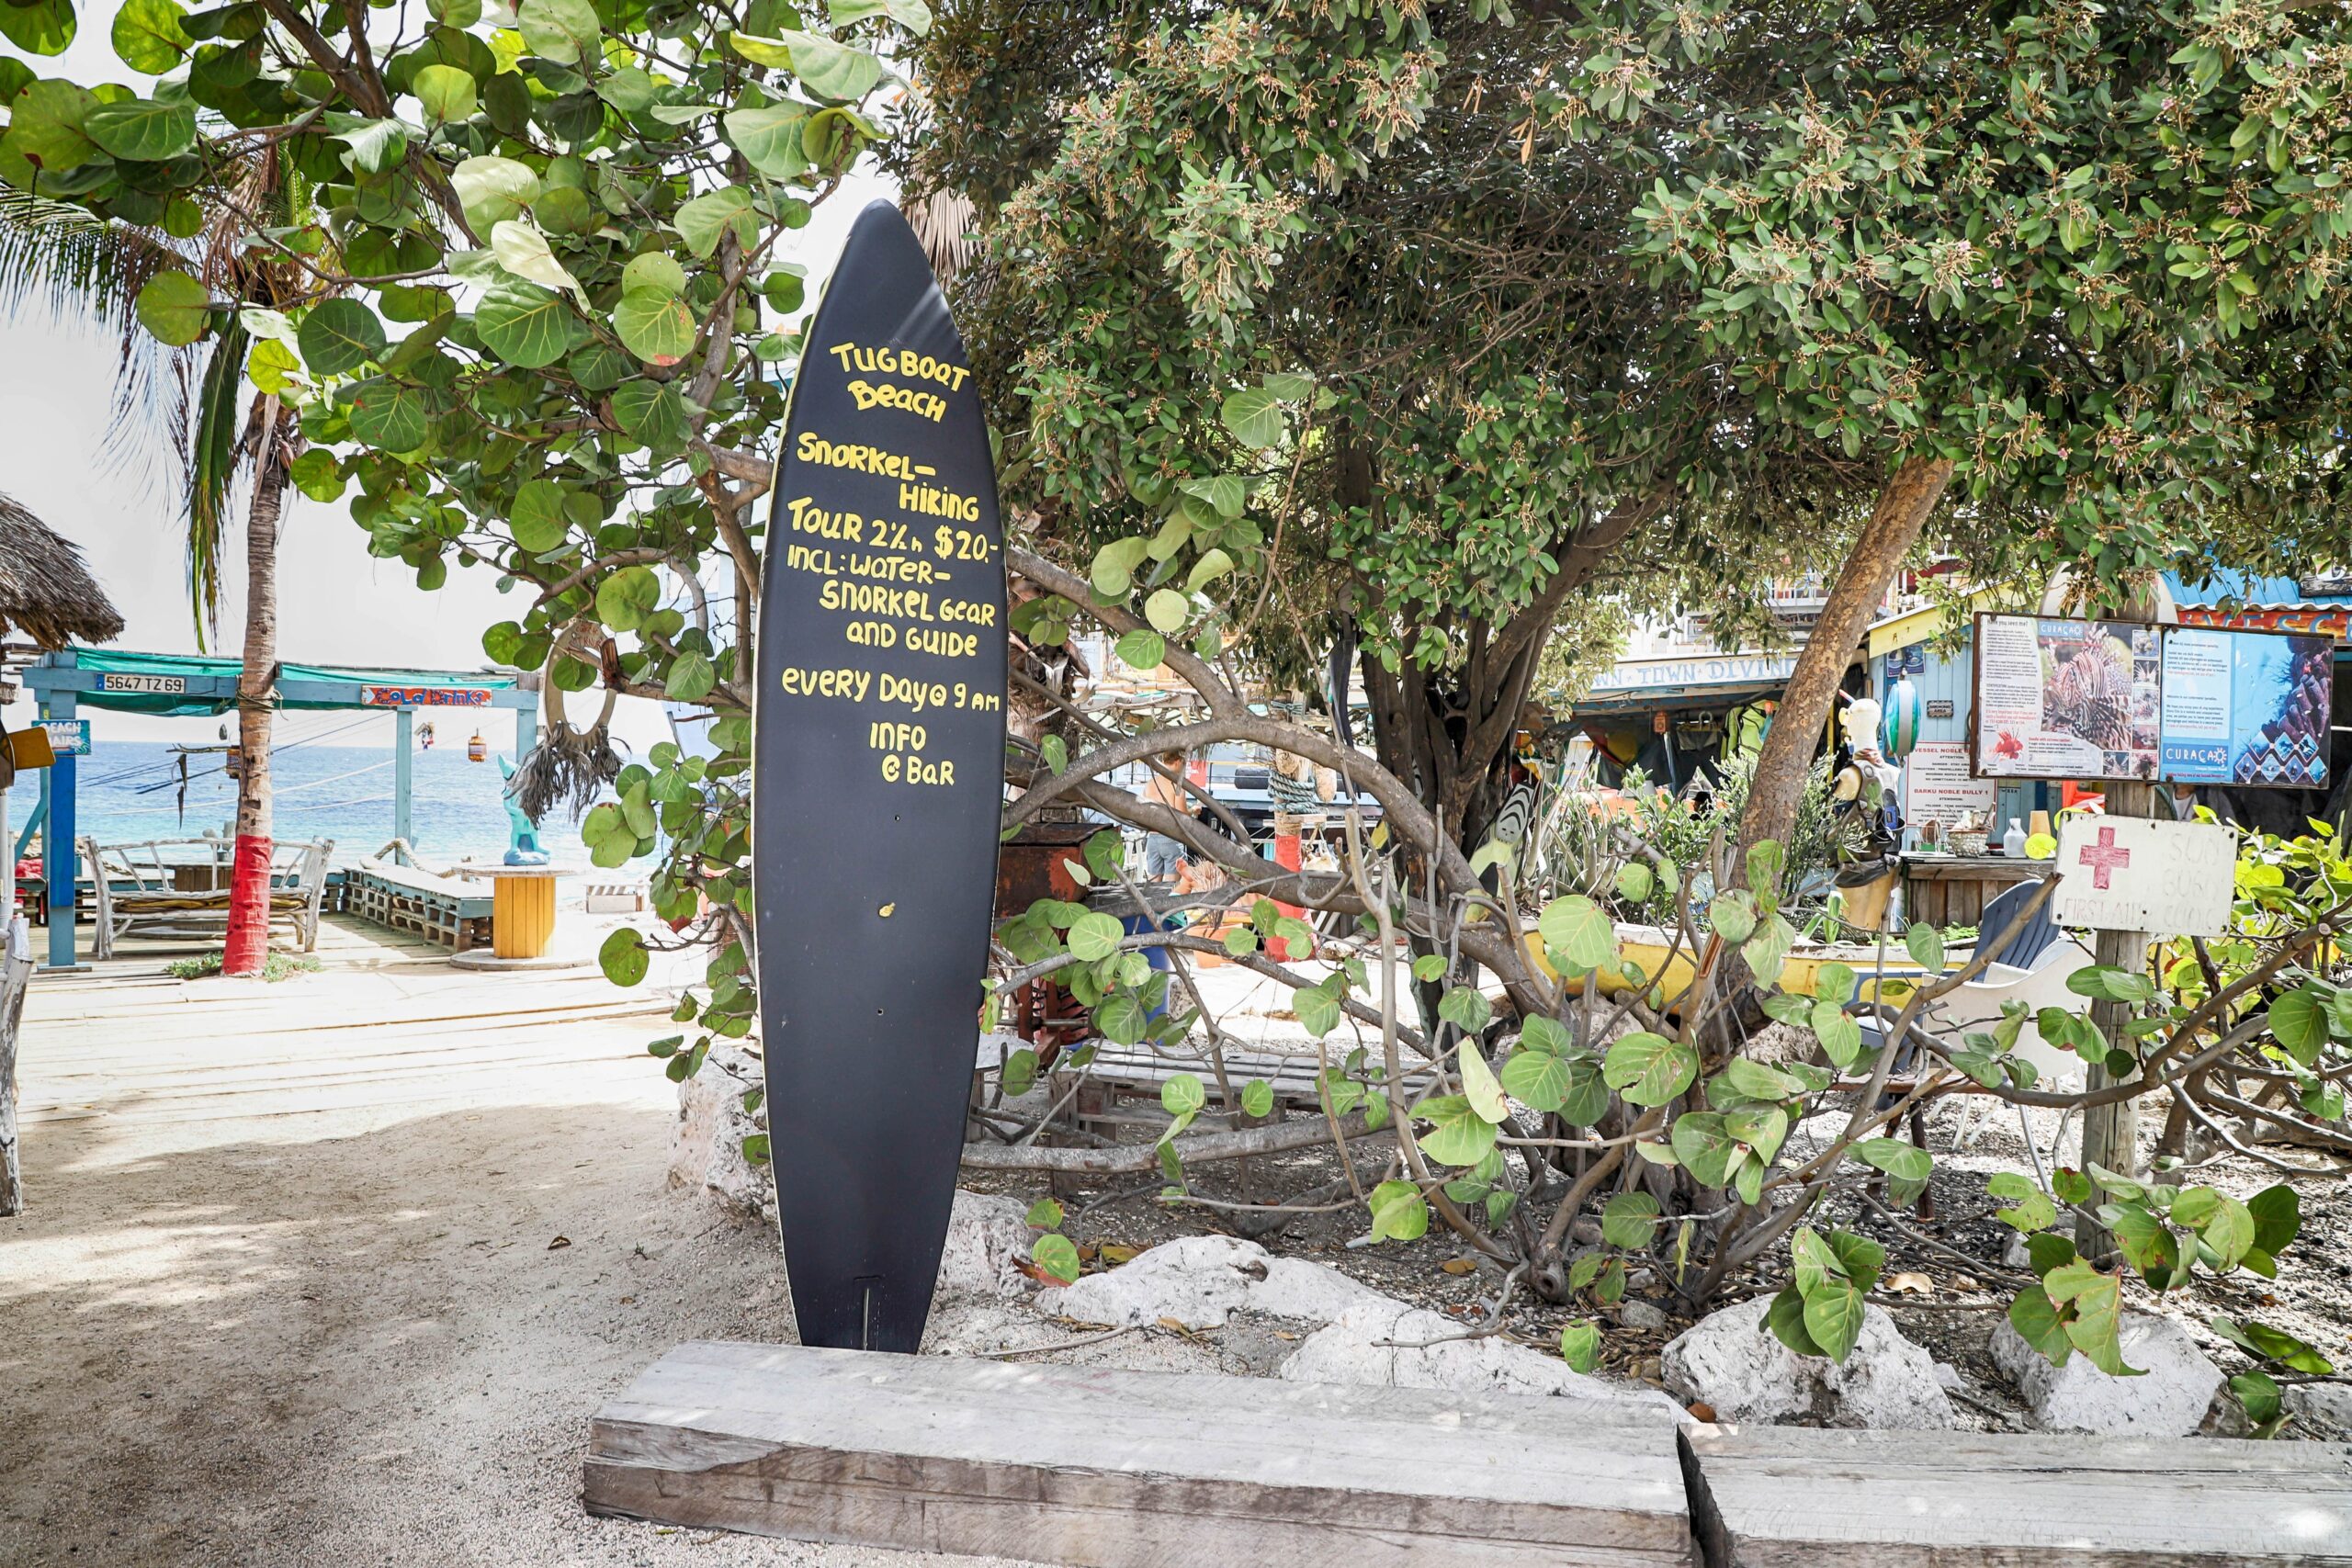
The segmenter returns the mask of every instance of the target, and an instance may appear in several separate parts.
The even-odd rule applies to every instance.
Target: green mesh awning
[[[77,649],[51,659],[70,658],[75,669],[86,672],[140,678],[153,682],[153,689],[89,690],[76,694],[77,706],[170,716],[209,716],[232,711],[242,661],[232,659],[105,649]],[[285,709],[347,709],[358,705],[354,687],[386,686],[435,690],[512,690],[518,678],[511,671],[458,671],[384,667],[329,666],[291,663],[281,664],[277,684]]]

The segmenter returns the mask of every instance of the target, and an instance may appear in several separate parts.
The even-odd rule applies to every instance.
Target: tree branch
[[[775,465],[754,455],[716,446],[697,439],[693,447],[707,457],[716,469],[729,478],[748,482],[763,492],[775,482],[776,469]]]
[[[1115,634],[1143,628],[1144,623],[1120,606],[1095,604],[1091,586],[1084,580],[1027,550],[1008,545],[1005,554],[1008,567],[1020,576],[1078,604]],[[1190,650],[1170,645],[1166,649],[1165,663],[1179,673],[1206,701],[1213,715],[1246,708],[1243,699],[1218,676],[1213,667]]]
[[[964,1145],[961,1163],[967,1169],[1041,1170],[1080,1174],[1124,1174],[1159,1168],[1159,1144],[1126,1145],[1106,1149],[1087,1149]],[[1299,1149],[1331,1141],[1331,1131],[1323,1122],[1304,1121],[1176,1140],[1172,1146],[1182,1163],[1204,1163]],[[1350,1140],[1369,1136],[1360,1112],[1343,1120],[1340,1132]]]

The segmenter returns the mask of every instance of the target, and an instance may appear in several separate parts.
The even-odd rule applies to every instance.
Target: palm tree
[[[246,485],[246,617],[238,697],[242,769],[224,976],[258,976],[266,962],[273,822],[270,752],[277,651],[276,562],[284,492],[301,439],[296,412],[275,394],[247,389],[244,372],[252,340],[240,315],[245,306],[277,310],[309,300],[311,280],[245,241],[257,228],[286,221],[305,205],[296,182],[270,147],[213,191],[202,225],[190,240],[93,217],[68,206],[16,191],[0,191],[0,308],[45,303],[53,312],[87,311],[118,331],[123,364],[106,443],[116,460],[159,456],[141,444],[162,437],[164,469],[187,519],[187,578],[200,649],[219,628],[221,563],[234,491]],[[220,330],[194,344],[173,347],[155,339],[137,322],[133,301],[148,278],[173,268],[190,272],[234,308]]]

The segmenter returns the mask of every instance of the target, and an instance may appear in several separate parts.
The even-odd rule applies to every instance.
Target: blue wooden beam
[[[47,770],[42,770],[40,784],[40,794],[35,809],[20,831],[17,833],[13,847],[13,859],[21,861],[28,846],[45,825],[49,801],[50,782]]]
[[[364,701],[368,688],[398,683],[379,681],[281,678],[277,686],[282,707],[384,710],[395,705]],[[69,652],[47,655],[23,671],[24,683],[38,696],[58,692],[89,695],[94,707],[106,707],[105,676],[138,672],[89,671],[64,661],[74,657]],[[182,682],[179,691],[144,694],[176,696],[227,711],[236,704],[238,676],[234,673],[215,676],[194,674],[165,667],[155,671]],[[535,708],[538,694],[517,686],[475,685],[481,676],[460,671],[418,671],[431,678],[420,683],[432,688],[484,690],[488,694],[487,706],[517,710]]]
[[[346,709],[359,711],[394,711],[391,705],[364,702],[363,682],[281,680],[277,686],[281,711],[288,709]],[[25,685],[38,695],[60,693],[91,696],[93,707],[107,707],[101,672],[35,665],[24,671]],[[218,705],[223,713],[235,705],[236,680],[193,676],[185,678],[185,691],[167,694],[196,703]],[[514,687],[488,688],[489,706],[520,711],[533,709],[539,700],[537,694]],[[454,711],[465,711],[467,705],[447,705]]]
[[[79,963],[76,948],[76,758],[61,754],[48,770],[48,805],[43,835],[43,874],[49,888],[49,969],[72,969]],[[51,692],[42,705],[43,717],[69,720],[76,716],[76,694],[69,690]]]

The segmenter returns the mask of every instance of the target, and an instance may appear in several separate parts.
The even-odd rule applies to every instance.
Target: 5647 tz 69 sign
[[[167,694],[184,694],[187,690],[186,677],[119,672],[104,672],[100,677],[101,691]]]

